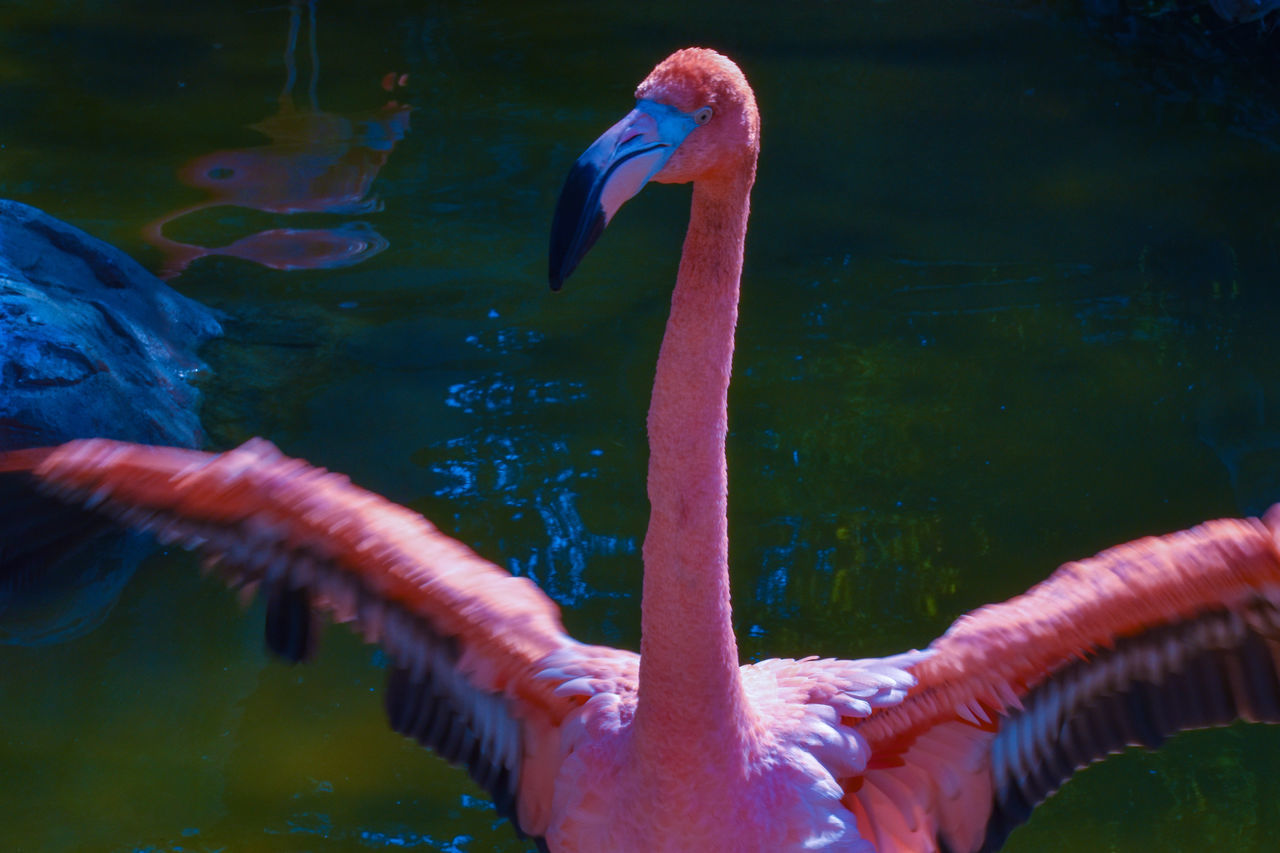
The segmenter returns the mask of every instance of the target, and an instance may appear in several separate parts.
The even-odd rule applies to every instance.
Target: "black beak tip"
[[[603,210],[598,208],[593,211],[581,213],[571,227],[566,227],[564,221],[558,219],[553,235],[549,266],[549,283],[552,291],[559,291],[564,283],[577,268],[583,258],[598,239],[605,227],[605,219]]]
[[[600,206],[599,195],[604,177],[599,168],[588,160],[580,158],[572,168],[558,198],[552,221],[549,262],[549,283],[552,291],[559,291],[565,281],[573,272],[603,231],[606,221],[604,209]]]
[[[564,283],[577,267],[577,260],[568,254],[563,246],[558,247],[553,244],[548,266],[548,280],[550,288],[554,293],[560,291]]]

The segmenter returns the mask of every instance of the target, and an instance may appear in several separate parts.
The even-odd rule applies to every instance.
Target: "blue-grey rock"
[[[0,448],[56,443],[75,437],[102,436],[151,443],[197,446],[201,440],[197,391],[191,381],[204,367],[195,352],[199,345],[222,332],[213,312],[177,293],[119,250],[32,207],[0,199]]]
[[[149,443],[198,447],[203,437],[198,414],[199,393],[192,380],[205,368],[195,353],[199,345],[222,332],[215,314],[177,293],[119,250],[32,207],[0,199],[0,450],[57,444],[74,438],[100,436]],[[0,642],[34,643],[64,640],[90,629],[104,617],[149,547],[140,538],[113,532],[101,521],[36,494],[24,478],[0,475]]]

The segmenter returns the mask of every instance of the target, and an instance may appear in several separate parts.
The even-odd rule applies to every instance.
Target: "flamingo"
[[[51,493],[205,554],[207,564],[234,587],[265,592],[268,647],[292,661],[306,658],[314,647],[317,613],[351,624],[391,660],[385,703],[392,727],[466,768],[518,830],[551,851],[984,851],[998,848],[1007,834],[1078,768],[1132,744],[1154,747],[1173,732],[1237,720],[1280,721],[1280,505],[1261,520],[1219,520],[1158,538],[1143,538],[1062,568],[1022,596],[965,615],[928,648],[879,659],[773,659],[741,666],[732,629],[727,560],[726,400],[749,199],[759,146],[759,118],[751,89],[735,63],[714,51],[690,48],[669,56],[639,85],[636,107],[585,152],[572,169],[555,212],[550,283],[560,287],[622,203],[649,181],[693,183],[692,213],[657,369],[649,417],[651,518],[644,544],[641,653],[581,643],[565,633],[556,605],[527,578],[512,576],[439,531],[420,515],[279,451],[261,438],[219,455],[94,439],[0,455],[0,471],[24,472]]]

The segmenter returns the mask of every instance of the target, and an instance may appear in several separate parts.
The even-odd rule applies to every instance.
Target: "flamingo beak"
[[[607,131],[580,156],[573,166],[563,187],[554,214],[550,242],[549,280],[552,291],[558,290],[595,242],[618,209],[662,169],[677,148],[697,125],[693,117],[670,106],[642,99],[631,112]]]

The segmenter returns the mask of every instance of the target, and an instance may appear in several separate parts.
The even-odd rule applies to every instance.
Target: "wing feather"
[[[911,669],[918,683],[900,704],[879,708],[855,726],[872,752],[865,778],[846,781],[849,800],[860,800],[853,812],[868,815],[885,844],[878,851],[946,851],[964,853],[995,850],[1032,810],[1081,767],[1134,744],[1153,748],[1175,732],[1245,719],[1280,723],[1280,551],[1275,538],[1279,507],[1265,519],[1215,521],[1168,536],[1138,540],[1064,567],[1022,596],[963,615],[930,649],[930,656]],[[884,809],[889,791],[896,820],[877,815],[868,791],[879,791],[875,805]],[[927,841],[909,830],[925,828]]]
[[[590,677],[598,690],[634,682],[634,655],[607,655],[574,642],[564,631],[557,606],[527,578],[514,577],[439,531],[423,517],[356,486],[345,477],[284,456],[271,444],[258,438],[222,455],[94,439],[0,456],[0,471],[28,471],[45,490],[71,503],[90,506],[124,524],[155,534],[163,541],[203,551],[207,564],[233,587],[266,593],[266,641],[271,650],[293,662],[307,657],[316,645],[318,612],[351,624],[367,641],[381,643],[392,662],[384,701],[392,727],[467,768],[474,780],[492,795],[500,813],[540,835],[549,808],[548,767],[522,778],[525,764],[557,760],[559,753],[549,735],[582,701],[557,689],[565,679],[545,674],[557,668]]]

